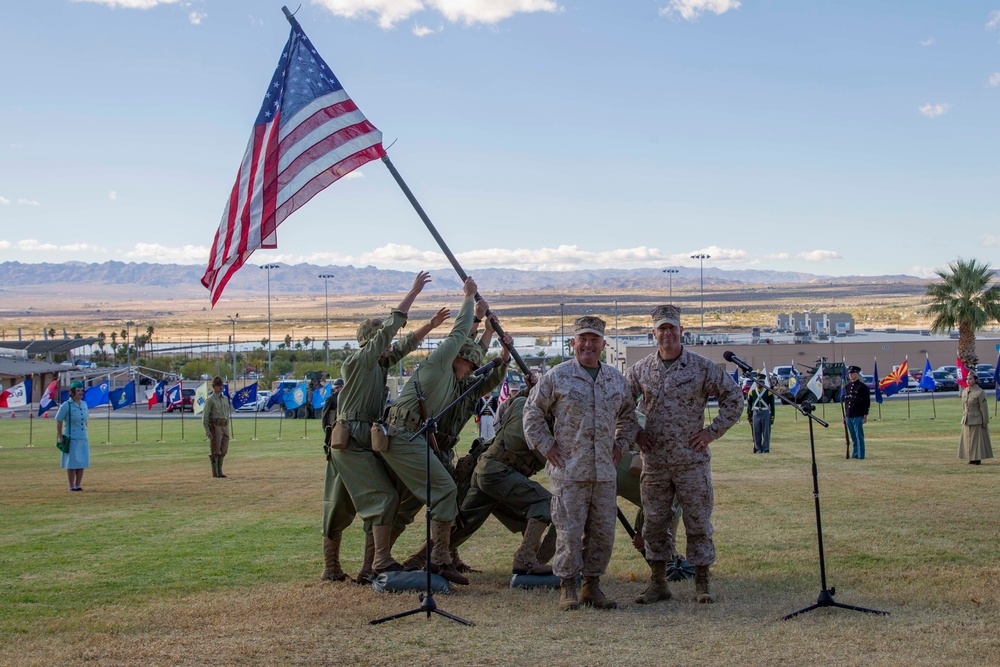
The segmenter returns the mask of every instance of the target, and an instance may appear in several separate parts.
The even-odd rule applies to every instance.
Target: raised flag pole
[[[463,283],[468,277],[456,258],[447,245],[387,155],[381,158],[391,174],[445,255]],[[522,372],[527,375],[531,372],[513,345],[509,345],[504,341],[505,333],[497,320],[493,319],[493,327],[496,337],[511,356]],[[485,317],[494,317],[494,313],[488,308]],[[477,302],[482,299],[478,291],[474,296]]]
[[[933,414],[932,419],[936,421],[936,410],[935,395],[936,391],[932,390],[931,389],[932,406]],[[925,354],[925,358],[926,362],[925,365],[925,369],[930,366],[929,358],[929,354]],[[933,375],[931,379],[933,382]]]
[[[259,411],[255,402],[254,411],[254,435],[252,439],[254,442],[258,439],[257,435],[258,423],[258,415]]]
[[[138,414],[137,410],[138,404],[137,400],[133,400],[133,409],[135,432],[135,439],[133,444],[139,444],[138,421]],[[133,385],[133,395],[134,399],[138,399],[138,382]]]
[[[909,383],[909,375],[908,358],[907,354],[904,359],[904,362],[906,366],[906,376],[905,374],[906,389],[908,416],[908,420],[910,419],[911,415]]]

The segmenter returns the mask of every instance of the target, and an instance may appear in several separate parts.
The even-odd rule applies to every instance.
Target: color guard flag
[[[167,407],[169,409],[173,406],[182,403],[182,383],[178,382],[177,384],[165,391]],[[184,408],[182,404],[180,408]]]
[[[368,162],[385,156],[381,133],[362,114],[307,37],[298,23],[293,21],[291,32],[266,92],[212,246],[208,266],[201,282],[211,293],[211,303],[215,305],[229,280],[257,248],[277,248],[276,230],[283,220],[335,181]]]
[[[195,415],[201,414],[203,412],[205,404],[211,392],[211,390],[208,382],[204,382],[201,386],[199,386],[195,393],[193,411]]]
[[[56,404],[56,398],[58,391],[58,380],[53,380],[47,387],[40,400],[38,415],[41,416],[46,411]]]
[[[957,384],[962,388],[966,388],[968,385],[966,379],[968,373],[968,369],[964,365],[960,357],[957,357],[956,362],[957,369],[956,374]]]
[[[30,378],[0,393],[0,408],[11,408],[24,406],[29,404],[31,400],[31,390],[32,382]]]
[[[257,399],[258,383],[256,382],[237,391],[232,400],[233,409],[238,410],[248,403],[256,407]]]
[[[934,381],[933,372],[928,356],[925,361],[925,365],[921,379],[919,384],[919,388],[929,392],[933,392],[936,391],[936,384]]]
[[[109,400],[113,410],[117,410],[126,407],[135,403],[135,382],[133,380],[123,387],[113,390],[109,394]]]
[[[995,397],[997,401],[1000,401],[1000,355],[998,355],[997,363],[995,364],[994,371],[993,379],[995,386]]]
[[[285,408],[289,410],[294,410],[306,404],[308,400],[308,383],[304,381],[292,389],[284,393],[283,399]]]
[[[151,409],[153,405],[165,402],[165,381],[161,379],[155,386],[148,398],[148,409]]]
[[[103,405],[108,404],[109,400],[109,381],[105,380],[97,385],[92,386],[85,391],[83,399],[89,408],[94,408]]]
[[[884,378],[880,381],[880,387],[883,394],[887,397],[896,394],[908,386],[909,377],[908,372],[908,360],[904,360],[904,363],[898,367]]]
[[[877,359],[875,362],[873,380],[874,386],[875,398],[876,402],[880,404],[883,403],[883,394],[881,389],[880,382],[877,365]]]
[[[807,387],[813,394],[817,400],[821,400],[823,393],[823,364],[819,362],[817,369],[812,377],[807,383]]]
[[[279,388],[273,392],[271,396],[267,402],[264,409],[266,411],[275,405],[284,404],[285,392],[283,388]]]
[[[322,410],[325,404],[325,402],[332,394],[332,383],[326,383],[325,385],[313,391],[312,401],[312,405],[315,410]]]

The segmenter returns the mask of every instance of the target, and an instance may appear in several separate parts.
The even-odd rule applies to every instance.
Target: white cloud
[[[705,11],[720,15],[728,11],[740,8],[741,0],[671,0],[667,6],[659,10],[660,15],[678,15],[689,22],[695,20]]]
[[[991,74],[988,81],[990,87],[995,87],[1000,86],[1000,72],[996,72]]]
[[[990,15],[987,23],[986,28],[991,30],[999,26],[1000,26],[1000,10],[994,10]]]
[[[818,262],[837,260],[842,259],[841,255],[835,251],[818,249],[811,251],[798,253],[797,257],[804,260]]]
[[[415,24],[412,30],[413,34],[418,37],[424,37],[428,35],[433,34],[436,32],[435,30],[418,24]]]
[[[249,20],[251,24],[252,25],[264,26],[264,21],[263,19],[259,19],[253,16],[254,15],[249,15]]]
[[[42,251],[75,252],[103,252],[106,248],[87,243],[79,243],[60,245],[40,242],[36,239],[23,239],[13,244],[18,250],[27,252]]]
[[[350,172],[342,178],[345,180],[351,180],[355,179],[364,178],[364,173],[360,170],[356,169],[356,170]]]
[[[11,245],[10,241],[4,240],[0,240],[0,249],[5,249],[9,248]]]
[[[380,28],[389,29],[419,12],[429,9],[436,10],[452,23],[460,22],[467,25],[480,24],[494,24],[520,13],[555,12],[559,9],[555,0],[312,0],[314,4],[321,5],[333,14],[347,18],[376,19]],[[414,35],[423,36],[430,33],[419,34],[417,30],[424,31],[428,28],[414,28]]]
[[[930,37],[919,41],[919,44],[923,47],[928,47],[933,45],[936,41],[934,37]]]
[[[40,203],[37,201],[24,198],[20,198],[16,201],[19,205],[32,206],[40,206]]]
[[[472,25],[477,23],[494,24],[511,17],[516,14],[525,13],[547,12],[552,13],[558,11],[558,4],[553,0],[427,0],[427,4],[435,8],[445,16],[450,22],[461,22],[467,25]]]
[[[116,191],[110,191],[108,195],[109,200],[114,201],[116,201],[118,197]]]
[[[10,200],[5,197],[1,196],[0,197],[0,205],[8,205],[10,204]]]
[[[950,103],[940,103],[936,104],[926,103],[918,108],[919,113],[924,116],[930,118],[937,118],[947,113],[950,108]]]
[[[778,261],[783,261],[791,259],[791,255],[786,252],[778,252],[764,255],[763,259],[767,260]]]
[[[745,250],[721,248],[714,246],[669,256],[657,248],[639,247],[596,252],[582,249],[573,245],[563,245],[552,248],[519,248],[513,249],[491,248],[455,253],[462,266],[470,268],[489,268],[506,267],[524,270],[550,270],[557,271],[593,268],[630,268],[653,267],[669,264],[697,267],[699,262],[690,258],[692,254],[709,254],[712,258],[705,263],[709,265],[731,262],[736,263],[748,263],[748,255]],[[391,243],[356,256],[325,252],[302,255],[264,253],[255,257],[255,261],[295,264],[299,263],[373,265],[385,268],[394,267],[426,268],[448,266],[448,261],[440,251],[423,250],[407,245]]]
[[[996,235],[992,235],[986,234],[981,237],[981,243],[985,246],[989,246],[1000,247],[1000,236]]]
[[[194,264],[207,262],[209,256],[210,248],[206,246],[187,245],[178,247],[169,247],[156,243],[137,243],[132,250],[125,253],[126,258],[141,261],[149,261],[160,263]]]
[[[147,9],[154,8],[160,5],[175,4],[180,0],[71,0],[74,2],[86,2],[104,5],[111,8],[140,9]]]
[[[908,275],[912,275],[923,278],[933,278],[937,276],[937,268],[919,265],[915,265],[908,268],[905,272]]]
[[[207,17],[207,13],[203,12],[195,11],[191,11],[188,16],[189,22],[193,25],[200,25],[202,20]]]
[[[380,27],[384,29],[390,29],[397,23],[424,9],[423,3],[419,0],[313,0],[313,4],[321,5],[335,15],[347,18],[376,18]]]

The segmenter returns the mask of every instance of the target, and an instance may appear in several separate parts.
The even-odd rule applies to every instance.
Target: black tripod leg
[[[835,602],[833,602],[831,606],[867,613],[882,615],[890,615],[890,612],[866,608]]]
[[[807,607],[791,613],[783,617],[782,616],[782,620],[788,620],[798,615],[806,613],[825,605],[814,604]]]
[[[458,622],[467,626],[474,626],[474,623],[450,614],[439,609],[434,609],[433,612],[437,614],[441,615],[451,620]]]
[[[420,613],[425,611],[425,609],[419,607],[417,608],[395,614],[370,621],[369,622],[370,625],[374,625]]]

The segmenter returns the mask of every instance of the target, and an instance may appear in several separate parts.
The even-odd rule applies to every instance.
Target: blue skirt
[[[61,469],[80,469],[89,468],[90,462],[90,449],[87,437],[71,437],[70,448],[70,452],[61,454]]]

